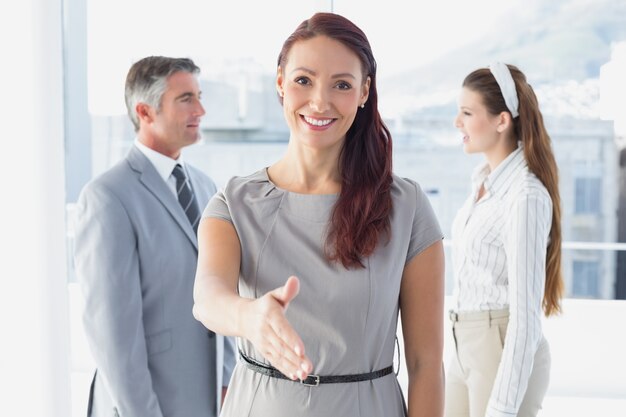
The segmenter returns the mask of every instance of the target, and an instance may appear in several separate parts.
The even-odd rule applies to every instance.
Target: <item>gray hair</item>
[[[193,74],[198,74],[201,70],[190,58],[174,58],[159,56],[151,56],[141,59],[132,65],[127,75],[125,87],[125,100],[128,114],[135,128],[135,132],[139,130],[139,120],[136,110],[136,105],[141,102],[149,105],[159,111],[161,106],[161,101],[167,86],[167,79],[176,72],[184,71]]]

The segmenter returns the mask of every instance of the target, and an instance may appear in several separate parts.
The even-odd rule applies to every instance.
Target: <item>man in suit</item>
[[[134,63],[127,76],[125,94],[127,109],[136,131],[136,140],[125,159],[85,186],[78,202],[75,244],[75,268],[85,299],[83,320],[86,334],[97,368],[91,388],[88,416],[153,417],[205,417],[217,415],[234,365],[234,345],[232,340],[209,332],[192,315],[194,281],[198,252],[196,233],[201,211],[217,189],[211,179],[182,160],[181,149],[196,142],[200,136],[200,121],[205,112],[201,102],[197,75],[200,69],[189,59],[148,57]]]

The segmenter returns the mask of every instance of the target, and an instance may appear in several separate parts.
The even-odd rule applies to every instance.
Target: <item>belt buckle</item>
[[[312,374],[313,375],[309,375],[303,380],[299,380],[302,385],[314,387],[319,386],[320,382],[320,377],[321,376]]]

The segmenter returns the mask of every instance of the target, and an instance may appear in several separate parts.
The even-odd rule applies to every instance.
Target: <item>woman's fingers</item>
[[[277,333],[275,332],[269,340],[271,347],[268,351],[269,355],[268,359],[272,365],[285,375],[293,379],[305,379],[307,375],[311,372],[312,365],[309,359],[302,355],[297,354],[293,345],[287,342]]]
[[[291,276],[282,287],[276,288],[254,302],[256,308],[254,314],[257,324],[251,329],[252,335],[249,339],[273,366],[285,375],[293,379],[304,379],[311,372],[313,367],[311,362],[306,355],[303,341],[286,318],[285,313],[287,306],[297,295],[299,291],[299,281],[296,276]]]

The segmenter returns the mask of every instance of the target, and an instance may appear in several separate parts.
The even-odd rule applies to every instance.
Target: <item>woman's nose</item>
[[[323,113],[327,111],[330,107],[328,97],[328,95],[323,88],[315,88],[312,94],[309,104],[312,110],[318,113]]]
[[[459,112],[455,117],[453,123],[456,128],[461,128],[462,126],[461,117]]]

